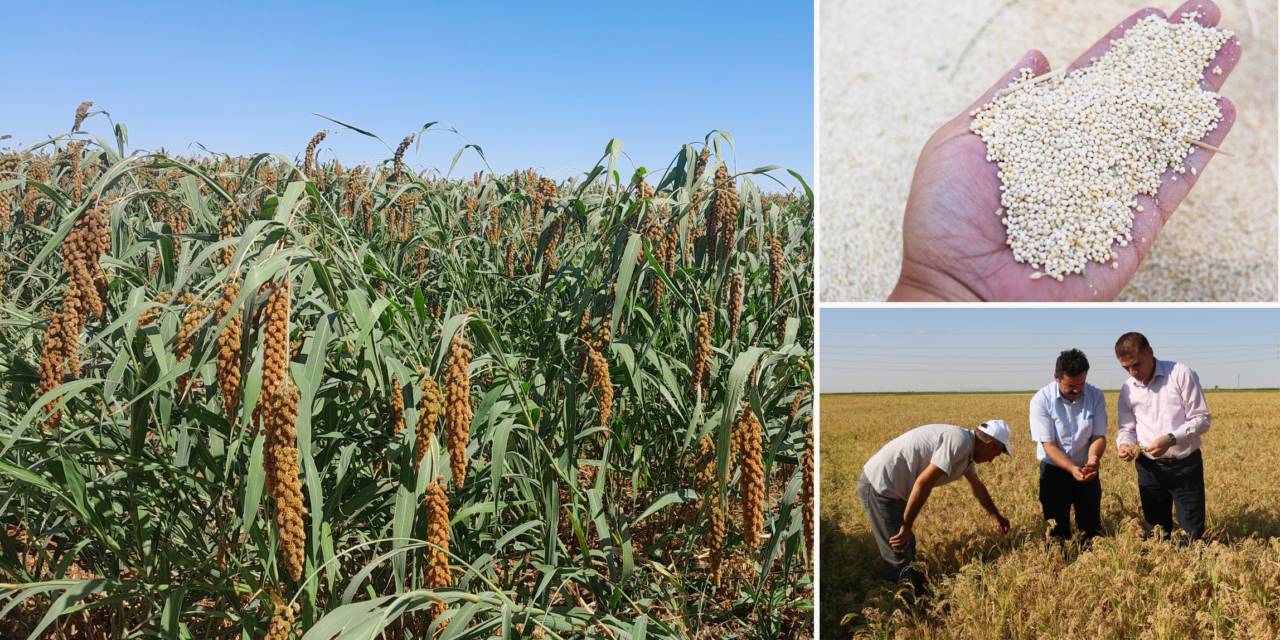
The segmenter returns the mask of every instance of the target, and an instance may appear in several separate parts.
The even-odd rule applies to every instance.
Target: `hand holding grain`
[[[1037,78],[1051,71],[1043,54],[1032,49],[985,94],[939,130],[928,140],[918,160],[904,216],[903,266],[890,301],[931,300],[962,301],[1034,300],[1049,301],[1111,301],[1134,275],[1162,227],[1198,179],[1214,152],[1198,147],[1185,159],[1186,173],[1163,172],[1155,197],[1138,195],[1131,242],[1114,246],[1114,266],[1092,263],[1084,275],[1068,274],[1061,280],[1031,277],[1039,270],[1014,259],[1000,214],[1002,181],[996,164],[988,160],[988,145],[970,129],[974,113],[1017,80],[1025,68]],[[1201,89],[1218,91],[1242,54],[1239,42],[1234,37],[1221,46],[1202,73]],[[1165,16],[1159,9],[1147,8],[1129,16],[1068,66],[1067,73],[1089,66],[1109,50],[1113,40],[1122,38],[1127,30],[1148,15]],[[1192,19],[1205,26],[1216,26],[1221,12],[1211,0],[1190,0],[1176,10],[1168,22],[1179,23]],[[1225,98],[1218,98],[1221,120],[1199,141],[1218,148],[1235,120],[1235,107]]]

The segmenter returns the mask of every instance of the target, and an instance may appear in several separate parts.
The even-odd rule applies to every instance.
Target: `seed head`
[[[588,365],[590,376],[589,386],[597,391],[600,409],[600,426],[607,428],[611,417],[614,392],[611,381],[608,363],[602,353],[594,348],[588,348]]]
[[[76,111],[72,132],[78,132],[89,111],[93,104],[91,101],[83,101],[78,107]]]
[[[736,337],[739,327],[742,309],[745,284],[741,274],[735,273],[730,280],[728,284],[729,291],[730,333],[730,337]]]
[[[241,347],[243,318],[239,310],[233,310],[233,304],[240,292],[239,280],[233,280],[223,285],[217,308],[217,322],[222,323],[224,319],[229,319],[218,339],[218,350],[217,372],[227,418],[232,425],[236,424],[236,409],[238,405],[241,381]]]
[[[749,548],[756,548],[760,542],[760,533],[764,526],[765,482],[761,436],[761,424],[754,415],[749,404],[744,402],[743,413],[735,423],[733,435],[740,463],[739,488],[742,500],[742,512],[744,540]]]
[[[473,416],[469,369],[472,355],[469,343],[460,331],[452,339],[448,356],[445,376],[446,438],[449,453],[454,485],[461,488],[465,479],[468,460],[467,453],[470,426]]]
[[[307,511],[303,503],[296,426],[298,412],[299,390],[291,381],[285,380],[280,386],[265,396],[265,409],[261,415],[265,435],[264,460],[268,492],[275,504],[275,517],[280,545],[281,563],[295,583],[300,581],[304,563],[306,538],[303,518]]]
[[[429,447],[431,438],[436,434],[437,426],[444,412],[444,405],[437,382],[427,374],[420,383],[420,397],[418,407],[418,420],[416,426],[416,465],[420,466],[423,459]]]
[[[692,369],[692,389],[696,398],[701,398],[708,381],[711,356],[711,336],[712,320],[710,310],[699,314],[695,330],[694,362]]]
[[[426,551],[425,573],[423,583],[424,588],[437,589],[448,587],[451,583],[448,551],[451,537],[449,502],[444,486],[442,475],[428,485],[424,502],[426,514],[426,540],[429,544]],[[443,603],[437,603],[433,607],[433,617],[437,618],[443,614],[445,607]]]

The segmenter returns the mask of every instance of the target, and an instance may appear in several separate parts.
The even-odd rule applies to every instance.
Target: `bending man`
[[[865,464],[857,490],[866,511],[885,566],[886,577],[891,580],[910,579],[917,595],[923,591],[923,577],[910,566],[915,557],[914,525],[934,487],[965,478],[979,504],[995,522],[1001,533],[1008,532],[1009,522],[998,510],[976,471],[976,464],[989,462],[1002,452],[1009,456],[1010,430],[1003,420],[991,420],[972,430],[945,424],[931,424],[912,429],[889,442]]]

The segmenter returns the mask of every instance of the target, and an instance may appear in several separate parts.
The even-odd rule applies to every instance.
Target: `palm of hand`
[[[904,221],[904,235],[914,239],[913,246],[904,248],[904,273],[908,273],[908,265],[938,274],[979,300],[1014,300],[1113,299],[1137,269],[1140,258],[1133,252],[1127,252],[1117,268],[1093,264],[1084,277],[1066,277],[1061,281],[1030,278],[1035,268],[1015,261],[1006,243],[1005,227],[997,213],[1001,208],[1001,184],[995,164],[986,160],[987,146],[977,135],[969,132],[967,116],[950,121],[927,143],[913,179],[913,192]]]

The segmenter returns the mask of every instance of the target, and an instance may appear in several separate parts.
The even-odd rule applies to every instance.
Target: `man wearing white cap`
[[[915,556],[914,524],[934,487],[952,482],[963,476],[968,482],[977,501],[994,521],[1002,534],[1009,530],[1009,522],[998,510],[977,474],[975,463],[988,463],[1001,453],[1008,455],[1011,436],[1008,425],[1003,420],[991,420],[972,430],[945,424],[929,424],[910,430],[889,442],[866,463],[858,483],[857,492],[870,520],[872,530],[885,565],[886,577],[891,580],[909,579],[918,595],[923,589],[923,577],[910,566]]]

